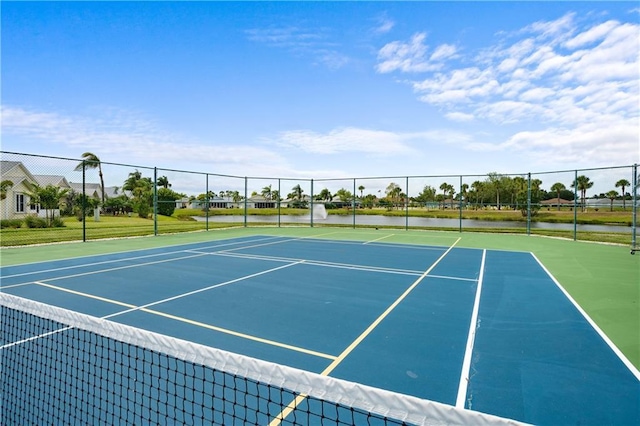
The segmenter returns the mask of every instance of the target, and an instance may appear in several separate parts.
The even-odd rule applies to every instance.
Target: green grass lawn
[[[3,228],[0,233],[0,243],[2,247],[70,241],[82,241],[84,235],[87,240],[155,235],[156,231],[153,219],[143,219],[134,214],[130,217],[125,215],[117,216],[101,216],[97,222],[91,217],[87,218],[84,231],[82,222],[73,217],[64,218],[64,227],[56,228],[26,228],[24,224],[21,228]],[[245,222],[229,223],[216,223],[214,219],[209,222],[192,220],[193,215],[204,217],[204,211],[195,209],[179,209],[170,217],[158,215],[157,234],[188,232],[223,227],[243,226]],[[440,210],[412,208],[408,210],[389,210],[376,208],[355,210],[357,215],[379,215],[403,217],[407,215],[417,217],[457,219],[460,217],[460,211],[448,209]],[[600,211],[590,210],[586,212],[578,212],[577,223],[582,224],[631,226],[631,211]],[[461,218],[489,221],[526,221],[520,211],[508,210],[463,210]],[[576,239],[631,245],[631,234],[627,232],[589,232],[579,231]],[[574,217],[573,211],[566,210],[558,211],[545,209],[532,219],[535,221],[553,223],[573,223]],[[283,208],[279,209],[248,209],[247,214],[253,216],[292,215],[307,215],[309,211],[305,209]],[[527,232],[524,228],[464,228],[470,232],[523,234]],[[530,233],[553,237],[573,239],[573,231],[545,229],[532,229]],[[244,209],[213,209],[209,211],[209,217],[225,215],[244,216]],[[327,212],[332,215],[353,215],[353,209],[331,209]],[[449,228],[439,227],[436,229],[458,231],[457,227]],[[251,226],[275,225],[266,223],[251,223]],[[375,227],[388,228],[377,224]],[[321,222],[314,225],[323,226]],[[357,227],[367,227],[362,224]]]

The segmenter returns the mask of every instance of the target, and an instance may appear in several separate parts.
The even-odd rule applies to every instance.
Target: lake
[[[404,227],[407,223],[407,217],[402,217],[375,215],[356,215],[356,225],[363,225]],[[408,217],[408,227],[457,228],[461,225],[458,219],[425,218],[420,217]],[[462,219],[462,228],[515,228],[526,229],[526,222],[506,221],[486,221],[470,219]],[[632,227],[628,226],[602,225],[586,225],[578,224],[576,230],[586,232],[599,232],[632,233]],[[353,225],[354,216],[330,215],[325,219],[314,219],[314,223],[340,225]],[[573,231],[574,227],[573,223],[559,223],[531,222],[531,229],[569,230]],[[310,223],[309,215],[281,215],[279,223]],[[247,215],[247,223],[261,222],[278,224],[278,216]],[[212,223],[216,222],[221,223],[244,222],[244,216],[211,216],[208,220]],[[197,221],[206,221],[205,217],[193,216]]]

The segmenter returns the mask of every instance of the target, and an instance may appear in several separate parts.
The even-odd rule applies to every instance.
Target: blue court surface
[[[523,422],[544,425],[640,425],[640,374],[618,351],[531,253],[443,247],[264,236],[256,236],[7,267],[2,268],[2,292],[244,355],[366,385]]]

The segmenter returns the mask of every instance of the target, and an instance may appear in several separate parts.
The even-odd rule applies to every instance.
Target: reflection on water
[[[355,215],[355,225],[371,225],[402,227],[459,228],[460,224],[459,219],[384,216],[380,215]],[[462,228],[519,228],[526,229],[526,222],[504,221],[486,221],[470,219],[462,219]],[[584,225],[578,224],[576,230],[581,231],[631,233],[632,228],[628,226],[600,225]],[[531,222],[531,229],[568,230],[573,231],[574,227],[572,223],[561,223]],[[330,215],[325,220],[314,219],[314,223],[327,224],[354,225],[354,216]],[[283,215],[279,217],[280,223],[310,223],[310,217],[306,215]],[[246,219],[248,223],[260,222],[265,223],[278,223],[278,216],[249,215]],[[225,223],[234,222],[244,223],[244,216],[211,216],[209,219],[210,223],[219,222]],[[204,221],[205,217],[193,217],[199,221]]]

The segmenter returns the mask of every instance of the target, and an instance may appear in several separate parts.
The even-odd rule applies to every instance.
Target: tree
[[[363,197],[363,192],[365,188],[363,185],[359,185],[361,186],[358,186],[358,190],[359,190],[361,194],[360,195],[361,200]]]
[[[477,209],[479,203],[483,204],[484,202],[485,192],[486,186],[484,182],[479,181],[475,181],[471,184],[472,194],[475,195],[475,199],[476,209]]]
[[[623,211],[624,210],[626,210],[626,205],[625,188],[629,186],[630,186],[630,182],[625,179],[620,179],[615,183],[615,187],[621,187],[622,189]]]
[[[516,176],[511,180],[512,204],[513,204],[515,199],[516,209],[518,208],[517,204],[520,204],[517,195],[522,191],[527,190],[528,186],[527,180],[520,176]]]
[[[70,190],[65,188],[65,189],[52,185],[47,185],[45,188],[33,183],[27,185],[29,191],[27,195],[30,197],[30,202],[32,205],[39,204],[41,208],[45,210],[45,216],[48,226],[52,226],[53,220],[55,216],[55,209],[58,209],[60,205],[60,200],[65,197]],[[49,216],[49,212],[51,212],[51,216]]]
[[[551,191],[556,192],[558,201],[558,206],[557,208],[559,212],[560,208],[560,201],[559,203],[560,197],[560,193],[565,190],[566,190],[566,188],[564,184],[559,182],[555,182],[551,187]]]
[[[582,211],[585,211],[586,207],[585,201],[586,199],[586,191],[591,188],[595,184],[587,176],[583,175],[578,176],[571,186],[572,188],[576,188],[580,191],[581,197]]]
[[[327,188],[323,188],[320,192],[316,197],[316,200],[325,201],[331,201],[333,197],[329,190]]]
[[[490,186],[495,190],[496,194],[496,201],[497,209],[501,211],[500,196],[500,191],[507,185],[506,177],[499,174],[495,172],[488,173],[488,181]]]
[[[469,185],[465,183],[461,185],[460,191],[460,196],[466,204],[468,192],[469,186]]]
[[[424,203],[433,202],[435,199],[436,193],[436,189],[433,187],[429,185],[425,185],[422,191],[415,199],[416,201],[420,203]]]
[[[86,152],[82,154],[83,161],[76,166],[75,170],[79,171],[98,168],[101,187],[101,199],[103,206],[105,202],[105,190],[103,174],[101,166],[101,162],[99,158],[94,154],[90,152]]]
[[[170,216],[174,213],[176,205],[175,201],[181,199],[181,195],[170,189],[162,187],[157,192],[157,213],[166,216]]]
[[[13,186],[13,182],[10,180],[4,180],[0,182],[0,199],[2,200],[6,199],[7,195],[7,193]]]
[[[392,206],[397,206],[398,201],[399,197],[402,192],[402,190],[400,186],[393,182],[391,182],[387,187],[385,191],[386,195],[387,193],[387,197],[391,202]]]
[[[156,183],[157,185],[158,186],[167,189],[171,187],[171,185],[169,182],[167,177],[166,176],[162,176],[158,178]]]
[[[445,182],[440,185],[439,189],[443,191],[444,198],[446,198],[447,194],[450,196],[451,200],[451,205],[453,208],[453,196],[455,192],[454,186]],[[444,202],[443,204],[443,210],[444,208]]]
[[[613,211],[613,203],[615,199],[619,196],[618,192],[614,190],[613,190],[606,192],[606,197],[610,199],[610,211]]]
[[[303,190],[299,184],[298,184],[292,188],[292,192],[288,194],[288,198],[289,198],[294,201],[290,204],[294,208],[305,208],[307,203],[302,200],[302,198]]]
[[[141,177],[143,176],[137,169],[135,172],[131,172],[121,188],[124,190],[129,190],[132,194],[131,202],[135,211],[136,211],[141,218],[147,218],[151,210],[153,198],[153,183],[150,178]]]
[[[272,198],[273,191],[272,190],[272,185],[269,185],[262,188],[261,195],[267,200],[271,200]]]
[[[353,200],[353,194],[345,188],[340,188],[335,194],[335,196],[338,196],[340,200],[343,204],[346,204]]]

